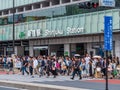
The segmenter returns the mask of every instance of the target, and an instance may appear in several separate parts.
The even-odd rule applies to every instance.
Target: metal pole
[[[15,24],[14,20],[15,12],[15,5],[14,4],[15,4],[14,0],[13,0],[13,54],[15,54]]]
[[[106,52],[106,89],[104,90],[108,90],[108,49]]]

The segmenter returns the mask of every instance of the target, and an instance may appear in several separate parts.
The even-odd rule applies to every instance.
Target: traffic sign
[[[112,16],[105,16],[104,19],[104,49],[110,51],[112,50],[112,32],[113,26],[112,25],[113,23]]]
[[[99,0],[99,6],[103,6],[110,7],[115,7],[115,0]]]

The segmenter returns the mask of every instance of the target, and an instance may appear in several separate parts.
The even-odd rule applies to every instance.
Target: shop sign
[[[64,56],[68,56],[68,51],[65,51],[64,54]]]
[[[84,28],[75,28],[67,27],[67,32],[68,36],[70,34],[76,34],[83,33],[84,32]]]
[[[19,37],[21,39],[23,39],[25,37],[25,33],[24,32],[20,32]]]
[[[27,36],[30,37],[38,37],[42,35],[41,29],[37,29],[35,30],[28,30]]]
[[[63,30],[45,30],[45,36],[52,36],[63,35],[64,34]]]

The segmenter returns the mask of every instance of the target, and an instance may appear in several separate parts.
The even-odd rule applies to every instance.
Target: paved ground
[[[56,78],[51,77],[47,78],[45,76],[43,77],[34,76],[34,78],[30,77],[32,76],[24,75],[25,76],[18,74],[13,75],[11,74],[9,75],[5,74],[1,74],[0,76],[0,80],[16,81],[31,83],[44,84],[54,85],[61,86],[66,86],[71,87],[82,88],[96,90],[105,90],[105,80],[103,79],[94,79],[84,78],[81,80],[80,81],[78,77],[74,77],[76,78],[73,80],[70,79],[70,76],[59,76]],[[113,80],[109,80],[109,90],[120,90],[120,80],[116,80],[112,79]]]
[[[8,87],[0,86],[0,90],[26,90],[28,89],[23,89],[11,87]]]

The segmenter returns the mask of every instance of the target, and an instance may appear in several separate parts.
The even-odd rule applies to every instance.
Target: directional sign
[[[115,7],[115,0],[99,0],[99,6],[103,6],[110,7]]]
[[[112,32],[113,26],[112,25],[113,23],[112,16],[105,16],[104,19],[104,49],[110,51],[112,50]]]

